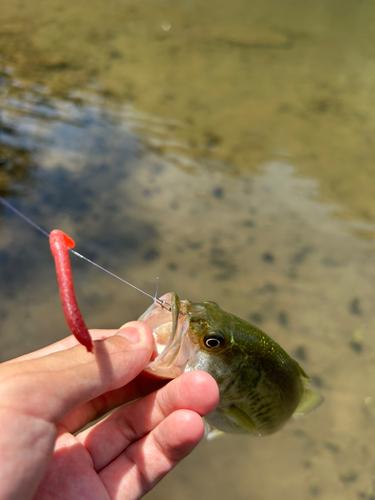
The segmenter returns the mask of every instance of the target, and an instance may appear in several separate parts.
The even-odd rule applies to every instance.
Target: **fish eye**
[[[223,335],[220,333],[209,333],[211,334],[207,334],[204,338],[204,345],[209,349],[216,349],[220,347],[224,344],[225,339]]]

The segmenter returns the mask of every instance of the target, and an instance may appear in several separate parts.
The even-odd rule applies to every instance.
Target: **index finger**
[[[137,376],[147,364],[153,351],[154,341],[152,333],[148,326],[140,322],[131,322],[116,334],[103,340],[95,340],[95,354],[89,353],[80,345],[41,357],[4,365],[0,367],[0,400],[3,405],[39,417],[44,420],[56,423],[61,421],[72,409],[107,392],[112,391],[126,384]],[[134,337],[139,333],[139,341],[134,343]]]

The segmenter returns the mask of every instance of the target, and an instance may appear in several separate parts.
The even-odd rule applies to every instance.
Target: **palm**
[[[38,490],[35,499],[71,499],[76,498],[98,500],[105,500],[110,498],[102,481],[99,474],[95,471],[93,461],[88,451],[79,441],[80,440],[61,428],[62,433],[59,437],[56,446],[55,452],[49,468],[48,472]]]

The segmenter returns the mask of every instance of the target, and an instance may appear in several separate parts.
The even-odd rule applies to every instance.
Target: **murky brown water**
[[[325,399],[324,405],[311,415],[290,423],[276,435],[260,439],[228,436],[203,444],[147,497],[151,499],[229,498],[237,499],[375,499],[375,351],[374,185],[373,41],[372,24],[375,11],[369,3],[339,2],[228,3],[161,2],[39,2],[23,4],[1,0],[0,37],[0,191],[33,220],[48,230],[58,227],[75,238],[78,251],[153,294],[157,275],[160,279],[160,294],[172,290],[193,301],[214,300],[227,310],[257,324],[297,358]],[[67,336],[47,240],[12,214],[0,210],[0,359],[5,360]],[[150,305],[146,298],[84,262],[74,261],[74,275],[80,303],[89,327],[115,327],[138,316]]]

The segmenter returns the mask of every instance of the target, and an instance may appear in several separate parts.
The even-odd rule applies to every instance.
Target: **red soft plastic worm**
[[[70,237],[60,230],[53,230],[50,234],[49,238],[51,251],[55,261],[56,270],[61,300],[65,317],[70,330],[79,342],[87,348],[87,351],[92,352],[93,348],[92,340],[85,323],[80,312],[75,295],[71,268],[69,258],[68,249],[73,248],[76,244]]]

